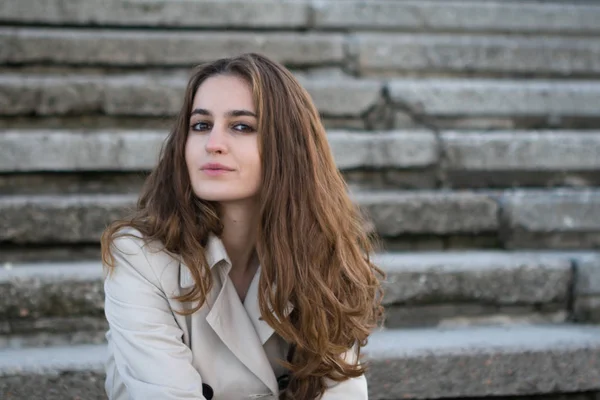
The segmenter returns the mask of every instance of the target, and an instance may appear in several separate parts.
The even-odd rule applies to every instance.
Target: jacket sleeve
[[[343,382],[335,383],[327,389],[321,398],[321,400],[368,400],[367,382],[365,376],[361,375],[360,377],[352,378]]]
[[[115,261],[114,269],[105,280],[105,312],[109,325],[108,340],[109,356],[105,386],[109,400],[162,400],[205,399],[202,395],[202,379],[192,364],[192,352],[183,342],[183,333],[176,322],[166,296],[139,240],[127,236],[115,240],[112,251]]]
[[[368,400],[368,392],[366,376],[362,375],[356,378],[352,378],[342,382],[336,382],[332,380],[327,380],[328,387],[320,400]],[[357,356],[356,347],[355,347],[347,351],[344,356],[344,360],[350,360],[355,361]]]

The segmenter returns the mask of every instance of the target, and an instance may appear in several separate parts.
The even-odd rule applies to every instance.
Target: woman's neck
[[[238,203],[233,204],[231,203],[221,204],[221,213],[220,217],[224,228],[223,233],[221,238],[232,264],[232,270],[239,274],[245,275],[246,271],[251,272],[256,266],[255,250],[258,220],[258,214],[257,206],[253,203],[247,203],[242,204]]]

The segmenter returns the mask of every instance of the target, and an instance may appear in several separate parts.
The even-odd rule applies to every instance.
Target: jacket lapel
[[[260,266],[249,288],[244,304],[247,313],[262,344],[264,345],[273,334],[274,330],[269,324],[262,319],[259,305],[258,294],[258,290],[260,275]],[[286,312],[286,317],[293,310],[293,306],[289,302]]]
[[[206,318],[207,322],[231,352],[274,393],[278,393],[278,383],[263,346],[274,333],[274,329],[268,324],[262,320],[258,300],[258,289],[261,270],[259,266],[248,290],[244,304],[243,305],[233,285],[228,276],[231,264],[221,240],[213,235],[209,240],[206,249],[207,260],[211,268],[213,277],[220,278],[222,285],[215,298],[206,300],[210,310]],[[181,261],[179,281],[181,288],[191,288],[195,283],[188,267]],[[286,316],[292,311],[293,307],[290,302],[286,311]],[[214,287],[211,293],[215,293],[219,289]]]
[[[232,283],[224,273],[222,277],[223,285],[219,294],[206,318],[208,323],[223,342],[234,355],[274,393],[278,393],[278,386],[276,378],[266,354],[263,348],[263,344]]]

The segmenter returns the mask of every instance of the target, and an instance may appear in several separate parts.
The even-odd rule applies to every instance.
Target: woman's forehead
[[[236,75],[217,75],[206,79],[198,88],[195,94],[192,108],[209,110],[212,114],[223,113],[232,110],[242,110],[255,111],[252,89],[246,80]]]

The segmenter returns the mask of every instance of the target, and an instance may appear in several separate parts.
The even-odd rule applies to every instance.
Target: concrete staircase
[[[98,240],[106,224],[133,206],[146,173],[151,169],[174,113],[178,110],[189,67],[200,62],[245,51],[261,51],[290,66],[312,95],[323,117],[338,164],[350,184],[353,199],[365,209],[385,246],[377,261],[388,273],[385,302],[388,316],[384,329],[374,334],[368,346],[370,396],[371,400],[498,397],[594,400],[600,390],[600,317],[600,3],[582,1],[332,0],[294,1],[105,0],[8,0],[0,4],[0,399],[103,399],[104,330],[102,280]]]

